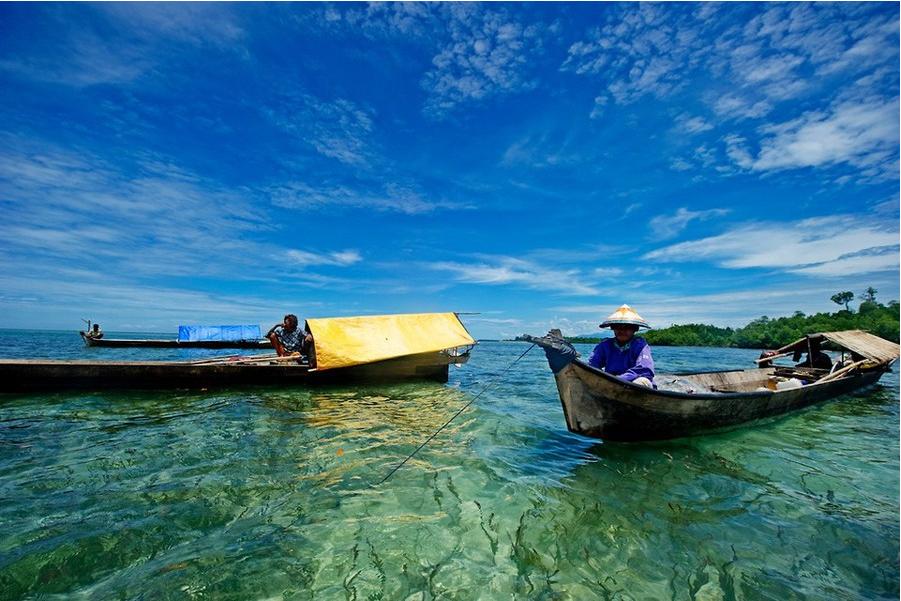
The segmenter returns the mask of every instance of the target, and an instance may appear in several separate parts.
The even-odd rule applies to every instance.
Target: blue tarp
[[[213,326],[191,325],[179,325],[178,338],[179,342],[192,341],[225,341],[258,340],[262,338],[259,325],[233,325]]]

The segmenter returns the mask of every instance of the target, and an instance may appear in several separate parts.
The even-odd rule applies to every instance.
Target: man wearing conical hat
[[[600,324],[600,328],[610,327],[614,333],[614,337],[605,339],[596,346],[588,364],[637,385],[657,388],[653,383],[654,373],[654,364],[649,346],[643,338],[635,335],[640,327],[650,328],[649,324],[625,303]]]

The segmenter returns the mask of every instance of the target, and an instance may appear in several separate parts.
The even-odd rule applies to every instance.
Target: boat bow
[[[548,334],[542,337],[535,337],[528,335],[521,336],[523,340],[530,342],[542,348],[544,351],[550,367],[553,373],[556,374],[579,357],[579,354],[573,346],[567,341],[563,337],[560,330],[551,330]]]

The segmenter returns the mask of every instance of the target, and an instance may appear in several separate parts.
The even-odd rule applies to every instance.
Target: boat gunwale
[[[737,392],[706,392],[690,393],[650,388],[627,381],[592,366],[579,359],[575,359],[570,363],[594,375],[598,375],[609,384],[617,385],[633,391],[643,393],[638,397],[659,397],[689,400],[752,399],[763,399],[775,394],[792,392],[800,389],[795,389]],[[803,389],[808,389],[819,384],[824,385],[842,382],[846,382],[851,378],[859,378],[865,373],[878,370],[883,372],[888,371],[889,363],[883,366],[870,369],[865,372],[859,371],[853,375],[825,382],[815,381],[805,385]],[[720,371],[685,373],[677,374],[683,376],[698,375],[714,373],[731,373],[764,370],[768,368],[752,368]],[[618,400],[630,404],[641,404],[626,401]]]
[[[266,355],[248,355],[238,359],[224,358],[220,361],[213,361],[212,357],[209,363],[196,363],[192,360],[164,361],[105,361],[78,359],[56,359],[52,358],[32,359],[0,358],[0,365],[32,365],[62,366],[69,365],[81,367],[103,366],[118,367],[123,366],[189,368],[244,367],[259,367],[302,368],[311,372],[325,372],[334,370],[322,370],[311,366],[307,363],[301,364],[288,361],[275,362],[276,357],[269,357],[274,361],[267,363],[264,359]],[[346,367],[373,365],[427,355],[443,355],[449,359],[448,364],[463,363],[468,362],[470,355],[468,351],[459,355],[446,355],[445,351],[450,349],[445,349],[438,351],[430,351],[423,353],[415,353]]]
[[[251,350],[273,348],[270,341],[264,338],[256,339],[197,341],[181,341],[177,339],[117,338],[93,338],[80,331],[79,333],[86,347],[97,348],[210,348],[230,348]]]

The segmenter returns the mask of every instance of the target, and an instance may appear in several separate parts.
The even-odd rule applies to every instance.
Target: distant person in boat
[[[640,327],[650,328],[647,322],[627,305],[623,305],[600,324],[601,328],[610,327],[614,333],[614,337],[606,339],[596,346],[589,361],[589,365],[638,385],[656,388],[653,381],[654,375],[654,364],[649,346],[643,338],[635,335]]]
[[[97,340],[101,339],[103,337],[103,333],[101,329],[100,324],[95,323],[87,332],[80,332],[84,337]]]
[[[763,350],[757,359],[765,359],[771,357],[775,357],[777,354],[777,352],[773,350]],[[768,361],[759,361],[758,367],[763,368],[767,368],[772,367],[773,363],[773,359]]]
[[[818,369],[831,370],[833,364],[831,359],[826,353],[821,350],[821,343],[819,339],[810,340],[810,350],[804,361],[796,364],[796,367],[808,368],[812,367]],[[772,350],[766,350],[761,353],[759,359],[765,359],[771,357],[777,357],[778,353]],[[800,348],[794,351],[792,361],[798,361],[805,350]],[[773,360],[759,362],[759,367],[763,368],[772,367]]]
[[[796,364],[796,367],[804,367],[831,370],[833,364],[831,358],[821,350],[821,343],[819,339],[814,339],[809,342],[810,346],[807,356],[803,362]],[[802,349],[797,349],[793,357],[793,361],[798,361],[803,351]]]
[[[279,356],[285,356],[293,354],[307,355],[312,342],[312,335],[307,332],[301,330],[298,325],[298,319],[294,314],[289,314],[284,317],[283,322],[272,327],[265,337],[269,339]]]

